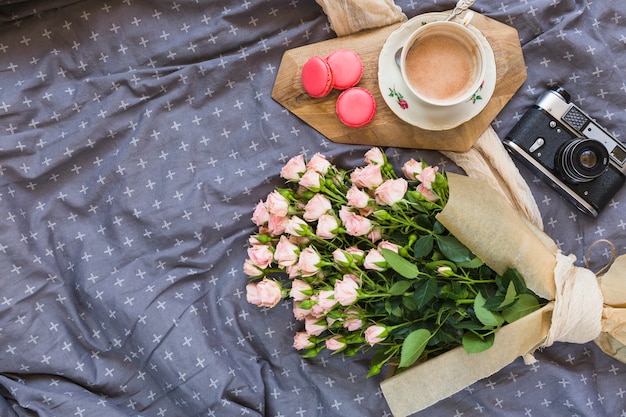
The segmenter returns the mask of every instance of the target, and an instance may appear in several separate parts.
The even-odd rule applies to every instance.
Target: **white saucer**
[[[403,80],[400,69],[395,61],[395,52],[402,47],[412,32],[422,25],[431,22],[445,19],[449,15],[446,13],[427,13],[414,17],[390,34],[380,53],[378,78],[380,91],[383,98],[392,111],[400,118],[408,123],[426,130],[448,130],[456,127],[470,120],[481,112],[485,108],[492,96],[495,89],[496,79],[496,66],[493,51],[489,43],[477,29],[471,25],[467,26],[479,37],[487,54],[487,67],[482,87],[477,91],[472,100],[446,108],[442,108],[425,103],[412,94]]]

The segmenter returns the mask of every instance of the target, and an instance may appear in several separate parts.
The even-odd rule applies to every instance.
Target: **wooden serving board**
[[[494,94],[484,110],[471,120],[453,129],[442,131],[425,130],[405,122],[393,113],[381,95],[378,84],[378,65],[379,55],[388,36],[401,25],[400,23],[289,50],[284,53],[272,92],[272,98],[332,141],[339,143],[429,149],[463,152],[468,151],[526,79],[526,70],[517,30],[500,22],[476,13],[471,24],[481,31],[492,47],[495,56],[497,77]],[[316,99],[307,95],[301,84],[301,71],[304,64],[310,57],[316,55],[324,57],[338,49],[351,49],[358,53],[364,64],[363,76],[358,86],[368,89],[374,95],[378,111],[372,122],[361,128],[350,128],[341,123],[335,113],[335,104],[340,91],[333,90],[327,97]]]

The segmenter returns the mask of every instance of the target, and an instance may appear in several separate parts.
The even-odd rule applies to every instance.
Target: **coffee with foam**
[[[479,87],[483,80],[485,68],[485,54],[478,38],[466,26],[453,22],[438,21],[429,23],[421,27],[408,39],[403,51],[401,63],[401,69],[403,77],[407,85],[416,96],[427,103],[440,106],[451,106],[469,100]]]
[[[406,58],[406,73],[409,84],[422,95],[439,100],[449,100],[465,94],[473,85],[476,78],[476,62],[475,53],[466,45],[454,38],[443,34],[436,34],[419,38],[408,52]]]

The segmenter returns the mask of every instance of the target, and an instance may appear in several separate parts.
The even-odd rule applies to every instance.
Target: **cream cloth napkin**
[[[488,127],[469,151],[464,153],[452,152],[441,152],[464,170],[468,176],[482,179],[503,195],[509,203],[523,215],[531,223],[543,231],[543,224],[539,210],[528,186],[492,127]],[[371,28],[380,27],[407,20],[407,18],[398,6],[391,0],[316,0],[322,7],[329,19],[332,28],[339,37]]]
[[[338,36],[343,36],[361,31],[362,30],[390,25],[394,23],[407,20],[400,7],[396,5],[393,0],[316,0],[317,3],[322,6],[324,12],[328,17],[332,28]]]

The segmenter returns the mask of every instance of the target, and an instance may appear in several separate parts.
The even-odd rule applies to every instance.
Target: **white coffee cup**
[[[458,23],[454,21],[436,21],[425,24],[417,29],[407,40],[403,47],[400,64],[402,76],[407,86],[414,95],[426,103],[436,106],[453,106],[470,100],[480,87],[484,80],[487,63],[487,57],[486,52],[478,36],[465,25],[469,22]]]

